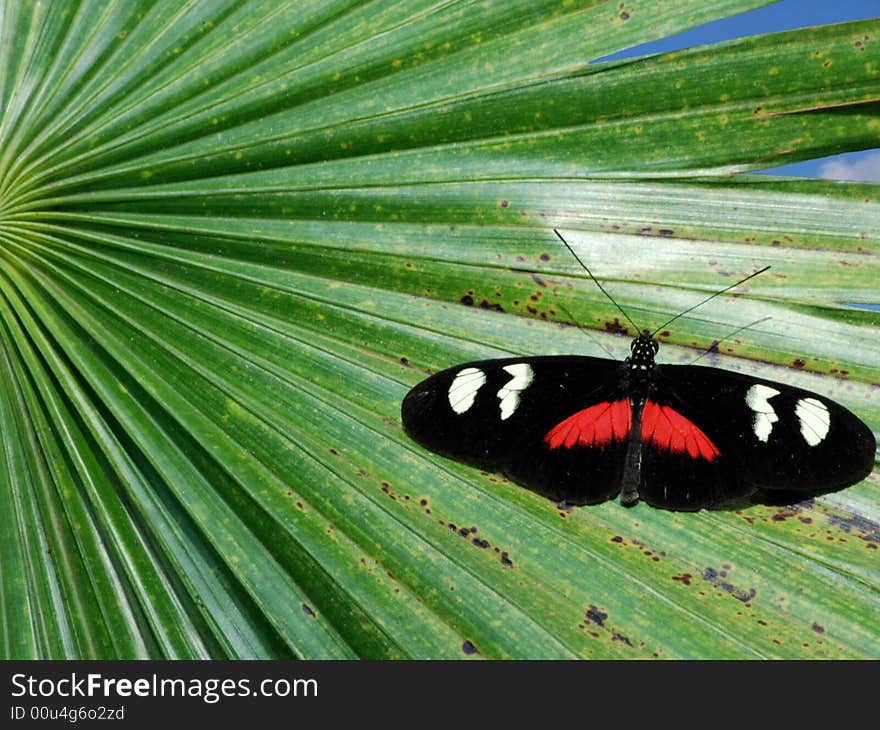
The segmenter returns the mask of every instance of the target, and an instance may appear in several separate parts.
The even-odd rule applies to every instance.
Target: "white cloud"
[[[880,151],[875,151],[854,160],[849,160],[844,158],[828,161],[820,167],[819,174],[821,178],[840,180],[871,182],[880,182]]]

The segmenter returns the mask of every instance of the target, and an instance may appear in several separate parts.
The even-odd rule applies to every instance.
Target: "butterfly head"
[[[637,336],[631,343],[631,355],[626,360],[626,364],[631,371],[651,371],[654,367],[654,358],[659,349],[659,343],[646,331]]]

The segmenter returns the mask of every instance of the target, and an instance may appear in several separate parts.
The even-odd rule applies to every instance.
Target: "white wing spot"
[[[757,438],[764,443],[768,441],[773,425],[780,419],[768,401],[772,397],[779,395],[780,391],[761,384],[756,384],[749,389],[746,395],[746,405],[754,412],[753,429]]]
[[[809,446],[816,446],[824,440],[830,428],[830,414],[826,405],[817,399],[812,398],[800,399],[796,405],[795,412],[800,422],[801,433]]]
[[[468,367],[458,372],[449,388],[448,395],[449,404],[455,413],[460,414],[464,413],[472,407],[478,391],[486,383],[486,376],[482,371],[476,368]]]
[[[502,368],[512,376],[511,380],[498,391],[497,396],[500,400],[501,420],[505,420],[513,415],[520,402],[520,394],[533,382],[534,374],[530,366],[526,363],[513,364]]]

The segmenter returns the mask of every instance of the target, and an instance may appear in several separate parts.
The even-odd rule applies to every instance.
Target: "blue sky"
[[[880,0],[782,0],[775,4],[733,17],[710,23],[690,31],[657,41],[641,45],[610,57],[619,58],[673,50],[731,39],[732,38],[817,25],[880,17]],[[880,150],[869,150],[777,167],[770,172],[778,174],[845,179],[856,179],[880,182]]]

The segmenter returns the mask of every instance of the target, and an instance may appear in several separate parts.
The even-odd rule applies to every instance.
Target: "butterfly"
[[[565,505],[595,504],[618,496],[627,507],[642,499],[653,506],[674,510],[698,510],[746,498],[758,492],[813,494],[836,490],[863,480],[873,469],[877,444],[871,429],[849,410],[820,394],[781,383],[708,366],[657,364],[659,343],[655,337],[656,332],[643,331],[631,341],[630,355],[623,361],[586,356],[563,355],[495,359],[463,363],[432,375],[408,391],[401,405],[402,425],[411,438],[434,452],[501,473],[521,485]],[[756,275],[758,271],[713,297]]]

